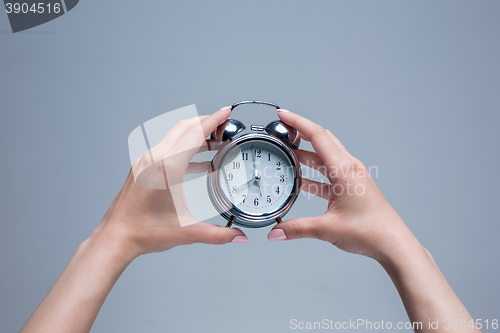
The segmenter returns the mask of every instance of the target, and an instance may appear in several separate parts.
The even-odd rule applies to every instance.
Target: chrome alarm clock
[[[300,140],[295,129],[278,120],[273,121],[266,126],[252,124],[250,133],[241,134],[246,128],[244,124],[234,119],[228,119],[212,133],[211,139],[220,143],[218,150],[211,163],[211,169],[207,178],[207,184],[210,200],[220,215],[228,221],[226,226],[230,227],[233,223],[243,227],[258,228],[281,222],[281,218],[288,212],[297,198],[300,191],[301,181],[301,173],[300,164],[294,152],[298,148]],[[232,112],[238,105],[249,104],[259,104],[271,106],[280,109],[278,105],[272,103],[260,101],[244,101],[232,105]]]

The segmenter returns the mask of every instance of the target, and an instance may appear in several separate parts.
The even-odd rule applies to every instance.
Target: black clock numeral
[[[248,160],[248,153],[242,153],[242,159],[244,160]]]
[[[282,182],[283,184],[284,180],[284,174],[281,174],[280,177],[280,182]]]
[[[275,192],[278,194],[280,194],[280,187],[279,186],[277,187]]]
[[[278,160],[278,162],[276,162],[276,170],[281,170],[281,164]]]
[[[272,160],[271,159],[271,153],[269,153],[268,156],[268,161]]]
[[[229,173],[228,176],[228,180],[230,181],[234,180],[232,179],[234,178],[232,173]]]
[[[255,198],[254,201],[254,205],[256,206],[260,205],[259,204],[258,198]]]
[[[233,162],[233,169],[239,169],[240,167],[240,162]]]
[[[243,199],[242,203],[245,203],[246,195],[241,196],[243,197]]]
[[[257,149],[256,151],[255,149],[255,156],[257,157],[261,157],[261,150]]]
[[[267,203],[271,203],[271,196],[269,195],[267,195],[267,201],[266,199]]]

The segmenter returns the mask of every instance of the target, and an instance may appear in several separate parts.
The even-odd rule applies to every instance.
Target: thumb
[[[268,237],[269,241],[278,241],[283,240],[290,239],[313,238],[320,239],[324,238],[322,225],[320,217],[307,217],[305,218],[298,218],[285,221],[278,224],[269,232]]]
[[[245,244],[249,241],[244,232],[237,228],[229,228],[223,227],[216,225],[202,222],[204,225],[202,232],[197,232],[194,238],[194,242],[198,243],[215,244],[225,244],[231,242],[237,244]]]

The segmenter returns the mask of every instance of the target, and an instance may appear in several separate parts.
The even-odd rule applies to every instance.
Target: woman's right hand
[[[315,152],[298,150],[297,154],[300,162],[320,172],[329,180],[330,184],[318,182],[307,179],[302,180],[302,190],[328,200],[328,206],[326,211],[322,216],[291,219],[276,225],[268,235],[269,240],[273,241],[286,239],[315,238],[329,242],[345,251],[365,255],[380,261],[395,251],[397,247],[407,242],[409,238],[416,240],[394,209],[390,206],[381,193],[363,163],[351,155],[337,138],[330,131],[315,123],[297,114],[284,110],[278,110],[278,114],[281,120],[299,131],[301,138],[311,142]]]
[[[326,184],[304,179],[301,189],[328,200],[328,208],[322,216],[292,219],[278,224],[270,231],[268,237],[270,241],[303,238],[315,238],[327,241],[345,251],[364,255],[376,259],[385,269],[397,288],[415,331],[424,332],[446,332],[446,325],[434,329],[424,324],[429,322],[444,323],[448,320],[456,319],[461,323],[463,319],[468,325],[464,332],[480,332],[479,327],[474,324],[472,317],[448,283],[430,254],[419,242],[396,212],[387,202],[370,176],[366,167],[349,153],[338,139],[328,130],[296,114],[280,109],[278,114],[282,121],[298,130],[303,139],[311,142],[315,152],[299,150],[297,154],[300,162],[319,171],[329,180],[330,184]]]

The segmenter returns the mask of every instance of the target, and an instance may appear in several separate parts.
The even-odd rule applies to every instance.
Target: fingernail
[[[232,109],[231,108],[231,106],[228,106],[221,108],[221,112],[223,109],[224,111]]]
[[[237,235],[232,239],[231,243],[240,244],[244,244],[248,243],[248,238],[245,236],[241,235]]]
[[[278,112],[291,112],[285,109],[277,109]]]
[[[283,230],[281,229],[275,229],[269,232],[268,237],[269,241],[278,241],[287,239],[287,238]]]

